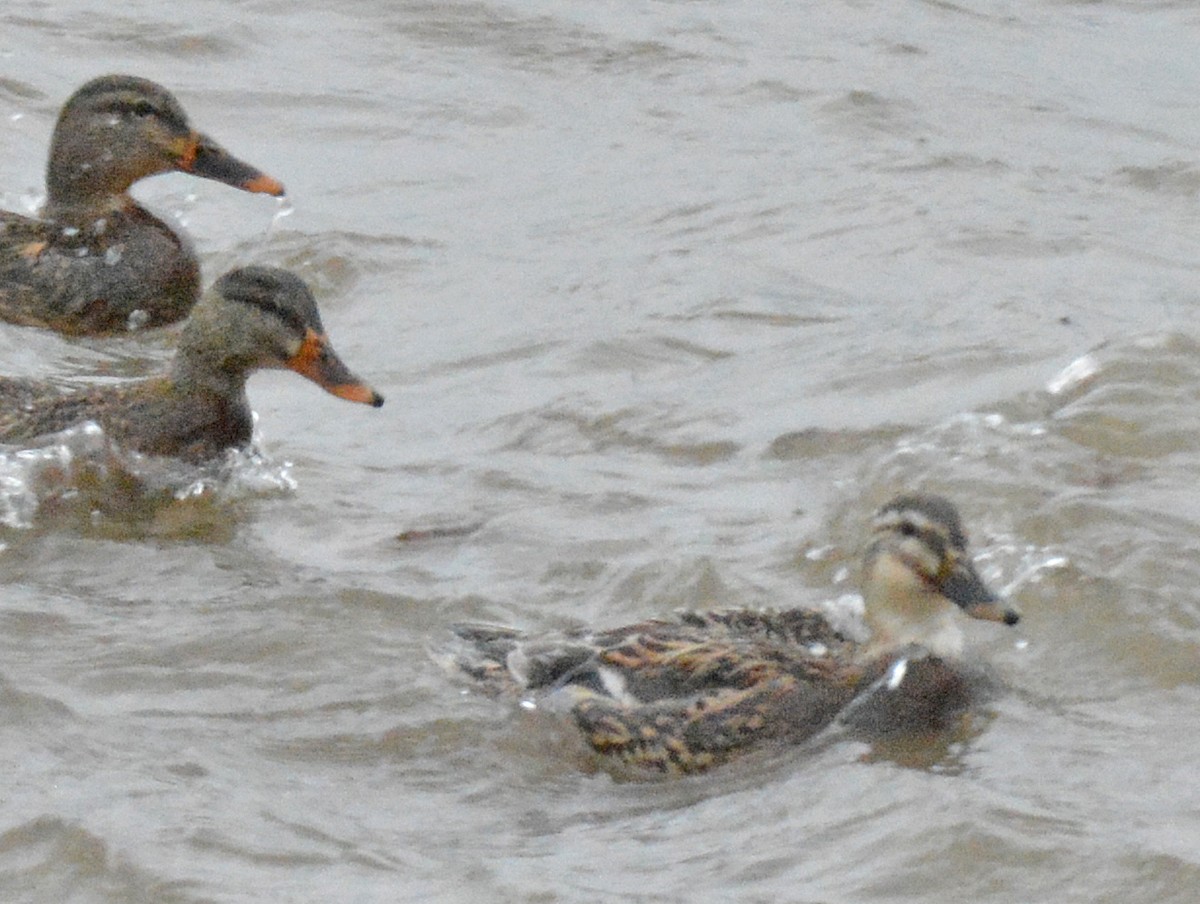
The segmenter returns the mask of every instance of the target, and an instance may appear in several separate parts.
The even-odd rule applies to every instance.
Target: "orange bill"
[[[277,180],[235,157],[214,141],[201,133],[193,133],[187,137],[179,139],[176,147],[177,159],[176,165],[179,170],[227,184],[245,191],[280,196],[284,195],[284,186]]]
[[[299,350],[287,363],[288,367],[317,384],[335,396],[351,401],[378,407],[382,406],[384,398],[350,371],[335,353],[325,336],[309,329]]]

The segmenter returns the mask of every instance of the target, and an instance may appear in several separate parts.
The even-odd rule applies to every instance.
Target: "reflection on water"
[[[379,381],[390,402],[368,432],[351,428],[339,402],[270,372],[254,376],[248,394],[269,429],[253,455],[205,472],[118,459],[87,431],[36,450],[0,450],[0,764],[0,888],[5,899],[31,901],[1059,901],[1190,902],[1200,881],[1200,794],[1192,777],[1200,687],[1199,345],[1194,314],[1197,249],[1193,103],[1198,25],[1186,5],[1052,4],[998,11],[984,5],[507,5],[490,2],[243,5],[207,0],[189,9],[142,4],[103,13],[74,2],[0,11],[2,205],[19,210],[41,192],[45,150],[61,98],[100,71],[130,71],[168,84],[195,117],[288,183],[290,207],[264,211],[257,199],[169,175],[137,190],[151,208],[187,223],[207,278],[251,261],[293,268],[313,286],[340,351]],[[540,630],[630,622],[681,607],[817,605],[851,600],[862,520],[901,488],[943,492],[961,507],[983,573],[1024,611],[1016,636],[971,629],[967,650],[995,677],[997,693],[942,735],[884,743],[839,730],[677,783],[622,782],[596,769],[558,718],[465,695],[427,655],[457,621],[491,621]],[[87,342],[0,325],[4,372],[66,381],[139,376],[171,355],[173,332]]]

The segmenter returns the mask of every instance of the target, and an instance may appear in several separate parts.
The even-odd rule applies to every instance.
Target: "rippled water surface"
[[[14,210],[37,204],[49,134],[61,100],[93,74],[127,70],[171,86],[201,129],[287,184],[290,207],[176,174],[140,185],[138,196],[191,231],[208,279],[251,260],[292,267],[313,285],[340,355],[389,399],[380,411],[345,404],[287,373],[252,379],[263,453],[218,473],[159,475],[165,494],[134,500],[103,472],[62,489],[64,447],[0,458],[0,897],[23,902],[768,901],[1194,902],[1200,887],[1200,524],[1199,121],[1200,15],[1191,3],[562,3],[209,0],[112,4],[16,1],[0,10],[0,202]],[[1005,687],[960,733],[931,747],[883,750],[835,734],[680,782],[628,782],[594,769],[556,719],[467,693],[429,657],[455,621],[481,619],[534,628],[638,619],[686,606],[819,604],[847,596],[864,518],[893,493],[910,487],[946,492],[962,508],[984,575],[1025,611],[1017,630],[972,623],[968,641]],[[170,356],[171,335],[85,342],[0,325],[4,371],[74,381],[139,374]]]

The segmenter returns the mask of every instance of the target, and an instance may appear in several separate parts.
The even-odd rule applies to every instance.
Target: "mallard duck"
[[[699,772],[773,739],[804,740],[832,722],[866,691],[896,693],[911,715],[934,719],[941,705],[959,706],[963,687],[952,664],[961,644],[955,612],[1013,626],[1020,617],[985,586],[972,564],[958,512],[944,497],[911,494],[895,498],[875,514],[862,568],[862,590],[870,641],[857,643],[835,629],[823,613],[810,609],[689,612],[609,630],[538,639],[508,628],[474,624],[455,626],[461,648],[449,656],[451,666],[491,692],[530,695],[567,707],[583,737],[596,753],[626,766],[664,773]],[[880,708],[878,698],[860,707],[859,716]],[[911,680],[914,697],[901,694]]]
[[[380,407],[384,398],[352,374],[336,355],[325,334],[315,300],[303,280],[286,270],[252,265],[226,273],[194,308],[184,328],[171,366],[165,376],[71,392],[34,381],[0,377],[0,443],[26,443],[88,421],[97,422],[116,445],[147,454],[202,461],[250,442],[253,422],[245,385],[251,372],[264,368],[290,368],[340,398]]]
[[[46,179],[47,198],[39,219],[0,211],[0,318],[16,323],[43,326],[74,334],[114,332],[139,326],[153,327],[182,319],[200,296],[198,260],[188,240],[137,203],[127,192],[135,181],[174,169],[218,181],[249,192],[283,195],[283,184],[231,155],[207,136],[192,129],[180,104],[163,86],[128,75],[107,75],[87,82],[70,97],[61,111],[52,138]]]

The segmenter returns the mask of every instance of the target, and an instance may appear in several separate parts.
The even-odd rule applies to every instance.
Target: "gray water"
[[[191,231],[208,278],[251,261],[291,266],[312,284],[341,357],[389,398],[381,410],[345,404],[286,372],[251,380],[264,457],[179,502],[130,514],[104,493],[29,510],[28,462],[7,454],[0,497],[11,506],[0,541],[0,898],[16,902],[1194,902],[1200,892],[1200,494],[1200,330],[1194,314],[1200,241],[1199,13],[1191,3],[652,3],[136,2],[13,2],[0,13],[0,201],[11,210],[35,205],[57,106],[87,77],[114,70],[150,77],[175,90],[197,126],[288,185],[288,206],[175,174],[140,185],[138,196]],[[969,652],[992,668],[1004,690],[940,747],[887,751],[835,735],[678,782],[628,782],[594,769],[557,719],[468,693],[430,658],[456,620],[481,619],[536,629],[640,619],[682,607],[820,605],[848,598],[864,518],[895,491],[942,491],[960,504],[985,576],[1025,611],[1020,627],[970,624]],[[135,374],[169,356],[171,336],[75,342],[4,325],[0,345],[5,372],[78,379]]]

